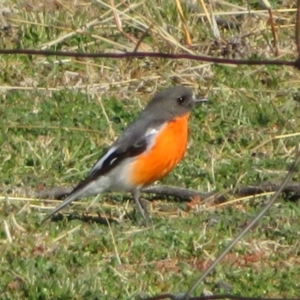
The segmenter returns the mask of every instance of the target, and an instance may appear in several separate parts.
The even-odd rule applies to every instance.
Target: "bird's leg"
[[[139,189],[135,189],[132,191],[132,195],[134,199],[136,205],[144,220],[147,227],[151,222],[151,218],[147,209],[141,202],[140,199],[140,191]]]

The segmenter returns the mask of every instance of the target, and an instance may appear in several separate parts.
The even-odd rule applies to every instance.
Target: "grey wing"
[[[147,149],[150,145],[152,141],[155,136],[163,126],[163,121],[159,120],[154,121],[150,122],[141,122],[141,120],[137,120],[137,121],[128,126],[126,130],[122,134],[111,146],[100,158],[94,165],[88,174],[87,178],[102,175],[110,170],[126,158],[135,156],[140,154]]]

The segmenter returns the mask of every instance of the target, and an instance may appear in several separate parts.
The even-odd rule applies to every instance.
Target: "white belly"
[[[95,180],[89,183],[84,194],[80,197],[85,197],[101,193],[107,191],[118,191],[127,192],[132,191],[134,187],[130,181],[130,175],[132,167],[131,163],[132,159],[126,159],[110,171],[106,175],[100,176]]]

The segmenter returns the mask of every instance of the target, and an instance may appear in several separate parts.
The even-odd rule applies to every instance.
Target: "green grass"
[[[120,220],[119,224],[111,222],[110,227],[101,223],[84,222],[77,219],[50,222],[41,228],[40,221],[56,203],[38,200],[27,195],[43,186],[49,187],[75,184],[82,179],[98,157],[136,115],[158,89],[177,84],[189,85],[198,93],[207,95],[211,104],[196,108],[190,120],[190,143],[186,157],[173,172],[159,183],[197,189],[203,192],[223,192],[237,186],[282,179],[293,162],[295,151],[299,144],[300,113],[299,104],[299,72],[288,67],[236,67],[220,65],[203,65],[193,61],[174,61],[159,59],[136,59],[126,60],[61,58],[8,55],[0,57],[0,158],[1,162],[0,235],[0,291],[1,299],[130,299],[140,296],[184,292],[224,247],[264,206],[269,196],[258,197],[220,207],[204,205],[189,211],[186,204],[164,199],[155,200],[150,207],[154,222],[154,228],[143,228],[138,219],[126,217],[125,211],[131,212],[134,207],[128,194],[106,194],[88,210],[91,216],[103,215]],[[264,219],[233,250],[197,290],[198,295],[203,289],[218,293],[225,292],[216,284],[223,281],[231,287],[229,293],[242,296],[296,298],[299,294],[300,270],[299,203],[279,199]],[[116,28],[112,11],[100,3],[64,1],[62,6],[54,7],[49,0],[45,6],[33,0],[26,5],[16,1],[7,1],[8,5],[19,10],[11,16],[12,29],[0,36],[1,48],[40,48],[47,44],[51,49],[93,52],[98,51],[132,51],[136,45]],[[191,48],[184,45],[184,37],[176,7],[171,1],[157,1],[160,8],[152,1],[148,1],[119,15],[125,32],[138,40],[143,33],[142,29],[154,24],[142,44],[149,51],[178,52],[189,51],[219,56],[222,49],[214,44],[212,32],[207,22],[202,22],[194,11],[184,7],[185,18],[194,44]],[[240,29],[220,30],[223,40],[252,32],[253,28],[259,28],[255,35],[247,37],[239,47],[245,57],[272,58],[272,36],[266,23],[267,17],[250,15],[236,21],[241,23]],[[277,31],[280,51],[284,59],[295,59],[293,23],[295,13],[278,12],[281,26]],[[86,209],[92,199],[87,199],[64,210],[64,214],[71,212],[80,216]],[[216,12],[234,10],[225,6],[214,8]],[[85,26],[98,18],[100,22],[92,27]],[[293,176],[293,180],[300,181],[298,170]],[[118,9],[125,12],[127,5],[121,4]],[[295,4],[291,0],[284,9]],[[255,1],[252,8],[259,9]]]

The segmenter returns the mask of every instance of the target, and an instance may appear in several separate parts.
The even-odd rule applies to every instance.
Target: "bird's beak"
[[[209,102],[209,99],[205,98],[196,98],[194,95],[194,104],[196,105]]]

